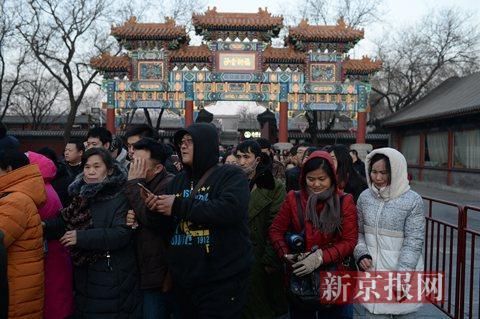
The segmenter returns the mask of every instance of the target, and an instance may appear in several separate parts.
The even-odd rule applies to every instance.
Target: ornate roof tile
[[[131,65],[131,61],[129,57],[125,55],[119,56],[111,56],[110,53],[102,53],[102,56],[95,57],[90,60],[90,65],[94,68],[103,71],[115,71],[119,72],[123,71],[128,72]]]
[[[137,23],[136,17],[132,17],[121,26],[111,28],[111,34],[118,39],[122,39],[135,40],[139,39],[144,40],[168,40],[182,38],[186,38],[187,35],[184,26],[176,25],[175,20],[167,17],[165,23]]]
[[[310,25],[307,20],[302,20],[298,26],[289,28],[289,37],[310,42],[356,42],[364,37],[364,29],[358,30],[346,25],[345,21],[341,18],[337,21],[337,25]]]
[[[272,16],[272,14],[268,12],[266,7],[263,11],[260,7],[258,13],[241,13],[221,12],[217,12],[214,6],[211,10],[210,8],[203,14],[194,14],[192,17],[193,25],[198,28],[198,27],[215,30],[222,30],[220,29],[229,30],[235,29],[242,30],[246,29],[259,30],[268,30],[274,28],[279,28],[283,27],[283,16]]]
[[[298,51],[291,47],[283,48],[274,48],[270,46],[265,49],[263,53],[263,58],[265,63],[304,63],[306,57],[304,52]]]
[[[171,62],[209,62],[212,55],[212,53],[207,45],[201,45],[199,46],[185,46],[180,49],[171,52],[170,59]]]
[[[346,74],[370,74],[375,72],[381,69],[382,65],[382,60],[373,60],[365,56],[361,59],[351,59],[343,61],[343,67]]]

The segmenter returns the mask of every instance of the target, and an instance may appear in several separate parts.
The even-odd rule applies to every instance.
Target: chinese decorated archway
[[[107,128],[115,132],[115,109],[146,108],[158,108],[179,109],[184,114],[186,127],[193,122],[194,107],[200,108],[205,104],[217,101],[255,101],[267,106],[273,111],[279,113],[279,142],[288,142],[288,111],[317,110],[358,112],[357,143],[365,143],[366,115],[370,86],[368,82],[369,76],[381,68],[381,62],[365,58],[359,60],[349,59],[346,54],[363,36],[365,32],[350,27],[341,19],[333,26],[310,25],[307,21],[302,21],[298,26],[289,28],[289,33],[282,48],[273,47],[271,42],[279,33],[283,26],[283,16],[274,16],[265,9],[254,13],[222,13],[213,8],[202,14],[193,14],[192,19],[197,35],[203,36],[204,45],[190,46],[188,36],[183,26],[176,25],[175,21],[167,18],[165,23],[138,23],[134,17],[117,27],[112,27],[111,33],[129,53],[118,57],[105,54],[91,60],[91,65],[104,74],[104,88],[107,93]]]

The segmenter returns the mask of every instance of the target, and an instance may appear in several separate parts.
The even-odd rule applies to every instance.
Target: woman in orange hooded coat
[[[0,153],[0,229],[5,235],[4,244],[7,249],[7,273],[9,289],[9,319],[24,318],[43,318],[44,291],[44,263],[43,234],[40,217],[37,207],[41,205],[46,199],[44,184],[42,177],[36,165],[29,165],[29,160],[22,152],[10,150]]]

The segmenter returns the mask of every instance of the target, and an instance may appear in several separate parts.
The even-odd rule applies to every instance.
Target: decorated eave
[[[296,49],[303,50],[331,49],[340,52],[346,52],[364,37],[364,29],[356,29],[348,26],[342,18],[340,18],[335,25],[310,25],[307,20],[302,20],[298,26],[289,28],[289,34],[286,41],[294,45]]]
[[[212,53],[207,45],[201,45],[199,46],[185,46],[180,49],[171,52],[169,57],[169,61],[171,66],[177,66],[181,68],[187,65],[187,68],[191,68],[196,65],[200,69],[204,67],[211,69],[212,57]]]
[[[126,75],[130,72],[131,66],[131,59],[127,55],[117,56],[111,56],[110,53],[103,53],[101,56],[95,57],[90,60],[90,64],[92,68],[99,70],[102,74],[109,75],[108,77],[113,76],[121,76]]]
[[[120,26],[111,28],[111,33],[120,43],[125,44],[128,48],[135,49],[141,47],[163,47],[171,49],[175,49],[188,42],[189,40],[184,26],[176,25],[175,20],[167,17],[165,23],[138,23],[136,17],[132,17]]]
[[[367,75],[372,74],[380,70],[382,66],[382,60],[373,60],[365,56],[361,59],[350,59],[343,61],[343,70],[346,75]]]
[[[241,41],[247,38],[250,40],[256,39],[269,42],[272,37],[277,37],[283,26],[283,16],[273,16],[268,12],[267,8],[263,9],[259,8],[258,13],[246,13],[216,12],[216,6],[202,14],[193,14],[192,21],[197,34],[204,36],[204,39],[213,40],[230,38],[232,40],[239,38]]]
[[[305,52],[298,51],[291,47],[283,48],[276,48],[268,46],[263,53],[263,61],[264,69],[269,67],[273,70],[279,68],[284,71],[287,67],[293,70],[297,68],[302,71],[304,68],[306,56]]]

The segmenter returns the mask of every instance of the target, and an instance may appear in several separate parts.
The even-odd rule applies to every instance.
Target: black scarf
[[[61,211],[66,226],[66,230],[86,230],[94,227],[90,207],[91,203],[95,201],[107,200],[117,196],[121,189],[127,178],[126,172],[119,164],[115,164],[112,174],[108,176],[100,183],[87,184],[83,179],[83,173],[77,176],[75,180],[69,187],[70,196],[74,196],[71,204]],[[81,249],[73,246],[70,251],[74,266],[79,266],[92,264],[106,255],[99,252]]]

